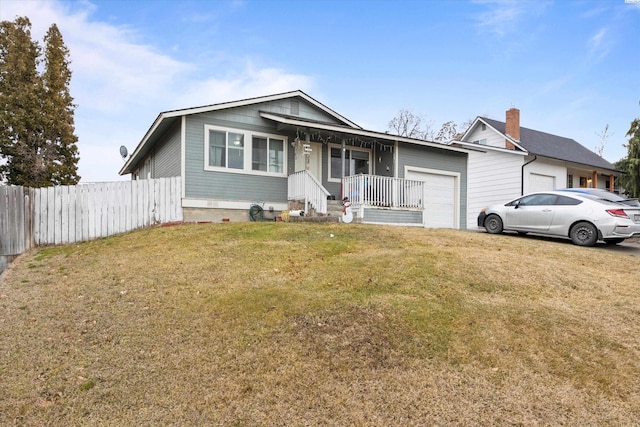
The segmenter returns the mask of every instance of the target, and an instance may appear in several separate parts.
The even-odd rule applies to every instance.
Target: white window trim
[[[328,144],[328,148],[327,152],[328,157],[327,159],[328,169],[327,167],[328,172],[327,181],[330,182],[341,182],[341,178],[333,178],[331,172],[331,149],[333,148],[342,149],[342,145],[338,144]],[[368,153],[368,174],[372,174],[372,150],[364,148],[351,146],[352,145],[346,145],[344,148],[348,150],[355,151],[359,151]]]
[[[288,139],[286,136],[226,127],[204,124],[204,171],[210,171],[250,175],[280,177],[287,177],[287,161]],[[244,137],[244,169],[237,169],[225,167],[214,166],[210,166],[209,161],[209,133],[211,130],[226,133],[224,134],[233,133],[242,134]],[[252,169],[252,151],[253,137],[270,138],[283,140],[283,173],[263,171],[257,171]]]

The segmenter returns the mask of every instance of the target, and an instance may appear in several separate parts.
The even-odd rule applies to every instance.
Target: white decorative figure
[[[346,197],[342,200],[343,204],[342,223],[351,223],[353,219],[353,216],[351,208],[351,203],[347,197]]]

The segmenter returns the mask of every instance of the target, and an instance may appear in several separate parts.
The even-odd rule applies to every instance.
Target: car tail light
[[[629,218],[624,209],[607,209],[606,212],[615,217],[625,218]]]

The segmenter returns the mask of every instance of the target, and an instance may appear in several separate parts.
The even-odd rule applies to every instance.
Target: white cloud
[[[603,58],[608,54],[610,47],[608,36],[608,32],[606,28],[602,28],[595,33],[588,41],[588,46],[590,54],[595,57],[599,60]]]
[[[213,104],[214,103],[290,91],[299,89],[308,90],[313,87],[313,79],[308,76],[288,73],[284,70],[273,68],[257,68],[249,62],[234,74],[223,79],[213,77],[191,83],[182,97],[178,98],[179,108]]]
[[[501,38],[518,30],[518,26],[522,24],[522,18],[541,14],[547,6],[548,2],[544,1],[499,0],[477,0],[472,3],[486,6],[486,10],[478,15],[477,22],[477,26],[481,32],[490,34]]]
[[[223,67],[207,64],[207,69],[225,69],[225,76],[198,75],[201,70],[197,64],[178,60],[150,45],[137,42],[144,37],[133,29],[97,21],[92,17],[98,6],[87,1],[63,4],[57,1],[26,1],[2,0],[0,20],[12,20],[17,16],[27,16],[32,24],[32,37],[40,41],[52,23],[56,23],[70,52],[72,73],[71,93],[77,106],[75,120],[80,155],[79,170],[83,182],[108,181],[122,178],[116,175],[122,164],[118,151],[120,145],[126,145],[131,152],[159,113],[169,109],[184,108],[298,89],[309,89],[314,84],[311,78],[271,67],[260,68],[248,60]]]
[[[478,20],[478,25],[481,30],[502,37],[507,33],[512,31],[516,25],[519,17],[523,13],[518,3],[510,1],[480,1],[479,4],[488,4],[491,8],[485,12],[480,14]]]

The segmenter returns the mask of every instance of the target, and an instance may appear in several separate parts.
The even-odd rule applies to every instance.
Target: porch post
[[[615,189],[614,182],[615,178],[613,174],[610,174],[609,189],[609,191],[614,192],[614,187]]]
[[[303,155],[304,155],[305,163],[305,170],[308,171],[309,171],[310,163],[310,153],[305,151]],[[305,139],[305,143],[310,147],[310,133],[307,132],[306,135]]]
[[[598,188],[597,183],[598,185],[597,179],[598,175],[597,171],[593,171],[592,176],[592,188]]]
[[[346,142],[345,138],[342,139],[341,148],[341,178],[345,178],[345,162],[346,146]]]
[[[340,193],[341,191],[340,199],[344,198],[343,187],[344,180],[345,174],[345,160],[346,142],[345,138],[342,138],[341,145],[341,181]]]

